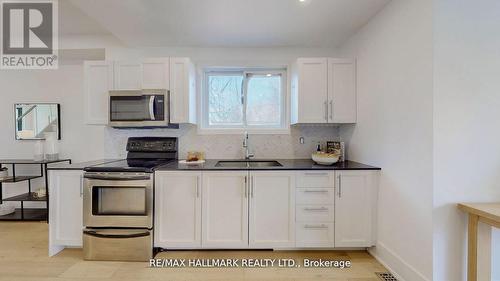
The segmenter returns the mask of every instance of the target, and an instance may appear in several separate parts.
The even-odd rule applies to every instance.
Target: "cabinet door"
[[[142,61],[142,89],[169,89],[169,58],[150,58]]]
[[[298,123],[327,123],[328,116],[327,114],[328,106],[327,102],[328,94],[328,77],[327,72],[328,68],[327,63],[327,58],[302,58],[297,60],[298,78],[298,90]]]
[[[114,90],[137,90],[142,89],[142,63],[139,61],[116,61],[114,67]]]
[[[201,245],[201,172],[157,172],[155,180],[155,247],[172,248],[199,248]]]
[[[170,58],[170,119],[171,123],[189,123],[196,124],[195,81],[195,72],[194,67],[188,58]]]
[[[293,172],[250,172],[250,185],[249,244],[251,248],[266,248],[295,247],[295,176]]]
[[[84,64],[84,82],[85,104],[85,123],[95,125],[104,125],[108,124],[109,100],[109,96],[108,91],[113,89],[114,80],[113,71],[113,63],[106,61],[86,61]]]
[[[355,60],[347,59],[328,59],[328,85],[329,105],[328,103],[329,112],[328,119],[330,123],[356,123],[357,110],[356,93],[356,73]]]
[[[82,215],[83,201],[83,171],[63,170],[49,171],[49,201],[50,205],[49,212],[49,239],[51,245],[82,247],[82,242],[83,214]]]
[[[335,199],[335,247],[369,247],[374,245],[374,225],[376,210],[377,185],[375,179],[375,174],[371,171],[336,171],[337,187]]]
[[[203,189],[202,204],[203,213],[202,216],[202,247],[207,248],[248,248],[248,179],[247,172],[225,171],[227,172],[209,172],[203,173],[202,182]]]

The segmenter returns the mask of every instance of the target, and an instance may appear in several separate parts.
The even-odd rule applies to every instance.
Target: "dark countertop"
[[[48,167],[48,170],[83,170],[84,168],[107,163],[118,161],[120,161],[120,159],[102,159],[98,160],[83,162],[71,164],[65,163],[54,164]]]
[[[197,171],[210,170],[218,171],[219,170],[381,170],[381,168],[375,167],[352,161],[339,162],[329,166],[317,165],[310,159],[272,159],[279,162],[282,166],[280,167],[249,167],[251,168],[243,167],[217,167],[215,166],[218,161],[231,161],[231,159],[218,160],[212,159],[207,159],[205,163],[198,165],[193,165],[179,164],[178,161],[172,162],[157,168],[156,171],[166,171],[189,170]],[[253,159],[250,161],[263,160],[268,160],[266,159]]]

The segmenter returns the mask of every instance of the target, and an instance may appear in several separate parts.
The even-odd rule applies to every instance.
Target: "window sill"
[[[197,132],[199,136],[200,135],[220,135],[224,134],[231,135],[239,135],[248,132],[248,134],[254,134],[269,135],[273,134],[290,135],[290,128],[279,128],[257,129],[236,129],[229,128],[225,129],[221,128],[198,128]]]

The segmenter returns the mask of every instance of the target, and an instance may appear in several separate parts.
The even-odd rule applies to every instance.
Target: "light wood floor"
[[[218,281],[238,281],[243,280],[262,281],[271,280],[282,281],[301,280],[299,281],[316,280],[345,281],[379,281],[374,272],[386,272],[385,268],[366,252],[362,251],[251,251],[177,251],[160,253],[156,258],[185,258],[189,259],[200,258],[290,258],[300,262],[305,258],[317,259],[321,258],[330,260],[337,259],[346,259],[352,261],[352,267],[348,269],[318,268],[242,268],[150,268],[146,262],[107,262],[83,261],[81,249],[66,249],[52,258],[47,257],[48,237],[48,224],[41,222],[0,222],[0,281],[80,281],[84,280],[97,281],[138,281],[142,280],[189,281],[209,280]]]

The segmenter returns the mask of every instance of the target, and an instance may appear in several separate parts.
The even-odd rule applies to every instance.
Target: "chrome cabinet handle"
[[[196,183],[196,197],[198,198],[200,197],[200,193],[199,180],[199,176],[197,176]]]
[[[328,193],[328,190],[304,190],[304,193]]]
[[[328,174],[327,172],[317,173],[306,172],[305,174],[304,172],[304,175],[309,176],[327,176]]]
[[[325,115],[325,120],[328,121],[328,105],[326,100],[324,103],[325,109],[324,107]]]
[[[324,207],[318,208],[307,208],[307,207],[302,210],[307,211],[317,211],[319,212],[328,211],[328,208]]]
[[[83,197],[83,191],[84,179],[83,175],[80,175],[80,197]]]
[[[304,228],[307,229],[327,229],[328,227],[329,226],[324,224],[318,225],[309,225],[308,224],[304,225]]]
[[[341,177],[339,174],[338,179],[339,184],[338,193],[340,199],[342,195],[342,188],[341,181]]]
[[[246,199],[247,197],[247,191],[248,193],[247,186],[247,176],[245,176],[244,179],[244,195]]]
[[[330,105],[330,109],[329,113],[330,117],[330,120],[333,120],[333,101],[332,99],[329,103]]]
[[[251,192],[251,196],[253,199],[254,195],[254,178],[252,175],[250,179],[251,185],[251,190],[250,188]]]

